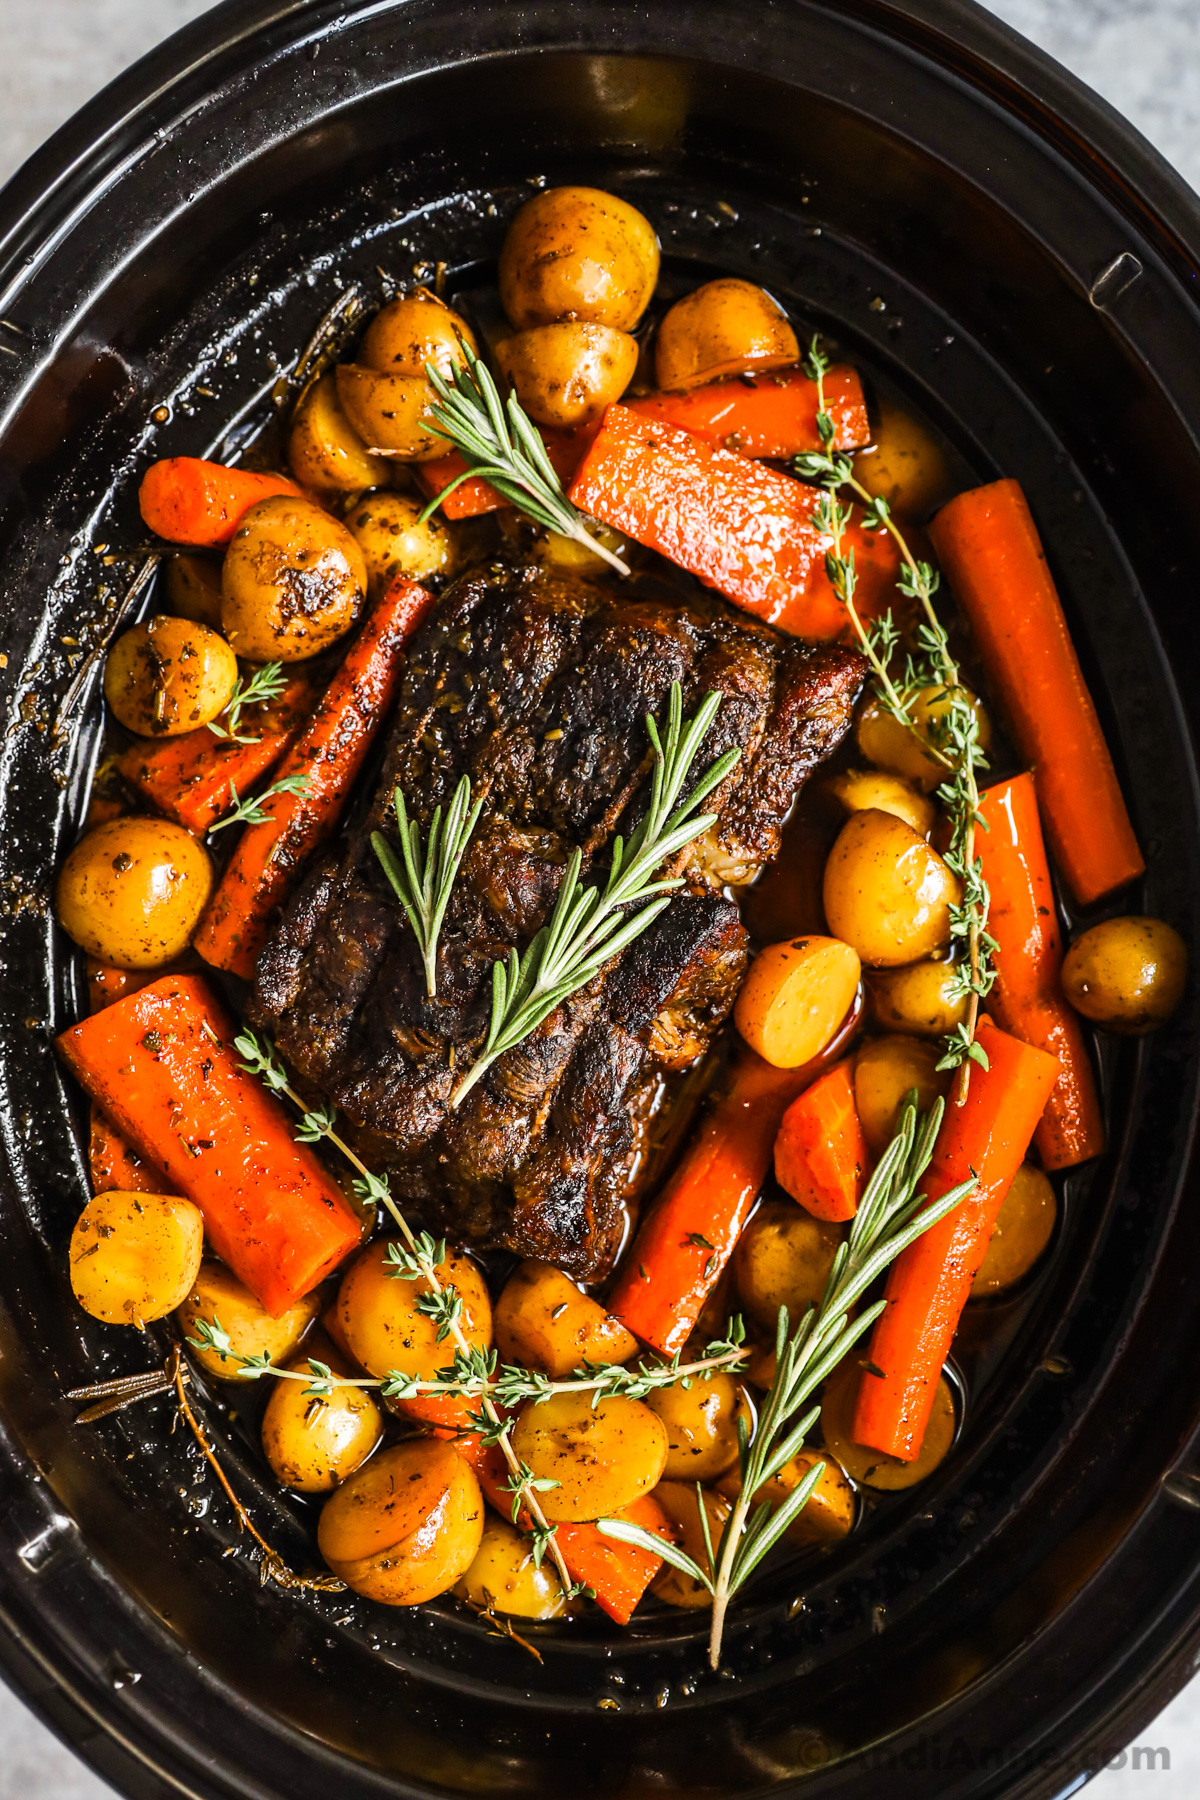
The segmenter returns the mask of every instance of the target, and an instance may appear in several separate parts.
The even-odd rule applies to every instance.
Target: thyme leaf
[[[247,707],[272,701],[280,697],[288,684],[282,662],[265,663],[256,668],[248,679],[239,676],[229,701],[217,720],[210,721],[207,728],[218,737],[239,744],[249,744],[261,741],[257,735],[243,733],[241,729],[242,715]]]

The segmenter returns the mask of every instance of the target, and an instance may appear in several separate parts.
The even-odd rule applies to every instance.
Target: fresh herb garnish
[[[239,798],[235,782],[230,781],[230,795],[234,809],[225,817],[210,827],[210,835],[235,824],[255,825],[269,822],[273,815],[263,810],[265,803],[275,796],[285,794],[302,795],[307,792],[311,776],[309,771],[296,771],[282,778],[258,796]]]
[[[248,706],[270,702],[280,697],[288,684],[282,663],[274,662],[258,666],[248,680],[238,677],[229,701],[217,719],[208,723],[208,729],[218,737],[240,745],[260,742],[260,737],[241,732],[242,714]]]
[[[481,797],[472,808],[470,778],[464,775],[457,787],[443,825],[443,808],[439,805],[433,813],[427,841],[423,848],[418,821],[408,819],[404,795],[399,785],[395,788],[394,799],[403,863],[396,856],[386,837],[378,830],[370,835],[373,849],[408,918],[420,946],[428,997],[436,997],[436,962],[438,938],[457,871],[484,804]]]

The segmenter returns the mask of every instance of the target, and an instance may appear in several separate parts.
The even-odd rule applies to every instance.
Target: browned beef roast
[[[721,885],[772,858],[798,787],[845,734],[865,667],[854,651],[787,640],[714,599],[670,603],[551,577],[535,568],[495,566],[465,577],[449,590],[413,641],[378,792],[369,813],[306,878],[260,960],[253,1010],[294,1067],[342,1110],[365,1154],[427,1225],[479,1245],[504,1245],[585,1278],[602,1274],[618,1251],[637,1114],[663,1067],[684,1067],[702,1051],[730,1010],[746,960],[746,934]],[[664,715],[671,681],[680,681],[688,716],[711,687],[725,698],[694,767],[697,774],[732,744],[744,750],[742,762],[708,805],[720,815],[709,836],[680,859],[686,885],[646,934],[489,1072],[454,1112],[449,1097],[484,1035],[492,960],[526,943],[551,910],[565,860],[576,845],[601,877],[611,835],[638,822],[650,766],[645,713]],[[369,845],[371,829],[395,832],[394,785],[426,828],[434,805],[448,802],[464,770],[487,802],[451,900],[439,943],[436,1000],[427,999],[416,941]]]

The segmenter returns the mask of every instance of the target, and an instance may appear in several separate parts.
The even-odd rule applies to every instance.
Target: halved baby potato
[[[475,1473],[448,1443],[418,1437],[380,1451],[338,1487],[323,1508],[318,1525],[318,1545],[330,1569],[354,1591],[385,1605],[417,1605],[450,1589],[470,1567],[479,1550],[484,1528],[484,1502]]]
[[[182,1303],[197,1278],[203,1251],[203,1218],[198,1208],[183,1197],[113,1190],[95,1196],[80,1214],[72,1235],[69,1253],[72,1288],[82,1308],[105,1323],[142,1326],[167,1315]]]

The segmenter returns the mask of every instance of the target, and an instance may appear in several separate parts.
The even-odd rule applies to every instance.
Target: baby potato
[[[732,1258],[738,1293],[752,1319],[773,1341],[780,1307],[786,1307],[793,1328],[809,1305],[821,1301],[837,1249],[845,1234],[842,1226],[817,1219],[790,1201],[768,1201],[757,1209],[740,1236]]]
[[[864,810],[877,810],[893,814],[906,822],[920,835],[927,838],[935,823],[937,808],[929,797],[904,779],[885,770],[848,770],[826,782],[827,789],[834,794],[849,815]]]
[[[861,974],[860,956],[848,944],[832,937],[810,936],[770,946],[756,955],[735,1002],[734,1017],[738,1030],[750,1047],[776,1067],[799,1067],[820,1053],[832,1039],[854,1001]]]
[[[364,336],[359,354],[363,367],[405,376],[425,377],[427,364],[431,362],[444,379],[451,382],[455,369],[467,367],[464,346],[478,356],[477,340],[466,321],[428,289],[420,289],[387,303],[373,319]]]
[[[956,1430],[956,1410],[953,1392],[945,1375],[939,1377],[932,1410],[920,1453],[912,1463],[858,1443],[851,1437],[860,1379],[871,1380],[856,1352],[839,1366],[826,1384],[822,1396],[821,1427],[825,1445],[851,1479],[880,1491],[898,1491],[914,1485],[933,1473],[953,1444]]]
[[[840,832],[827,861],[823,881],[823,904],[831,932],[855,950],[863,963],[875,967],[897,967],[933,954],[950,942],[950,908],[962,898],[960,884],[945,862],[913,828],[894,815],[874,808],[854,813]]]
[[[1024,1162],[1018,1169],[1004,1199],[983,1261],[973,1280],[970,1292],[973,1300],[1005,1291],[1019,1282],[1041,1257],[1052,1236],[1057,1216],[1057,1199],[1051,1182],[1043,1170]]]
[[[178,552],[168,559],[165,575],[165,597],[168,609],[173,615],[219,631],[221,622],[221,571],[219,563],[205,557]]]
[[[427,377],[384,372],[355,365],[340,365],[336,371],[337,394],[351,424],[370,452],[389,452],[389,460],[420,462],[447,455],[450,445],[433,431],[429,413],[438,400]]]
[[[596,1520],[629,1505],[656,1486],[661,1476],[667,1455],[667,1431],[661,1420],[642,1402],[621,1396],[603,1398],[594,1407],[589,1393],[557,1393],[541,1403],[529,1402],[522,1408],[511,1437],[515,1454],[531,1468],[538,1479],[552,1480],[558,1485],[537,1494],[548,1521]]]
[[[349,631],[360,613],[367,586],[367,572],[361,548],[346,527],[308,500],[275,495],[248,509],[227,551],[223,569],[222,627],[240,655],[254,661],[296,661],[315,656]]]
[[[755,1501],[768,1500],[777,1507],[801,1484],[818,1461],[824,1464],[823,1472],[805,1505],[786,1530],[785,1536],[798,1544],[817,1544],[833,1542],[847,1535],[853,1526],[857,1510],[855,1493],[845,1474],[830,1452],[801,1449],[769,1480],[761,1484],[755,1495]],[[741,1490],[740,1473],[734,1468],[718,1481],[717,1490],[732,1501],[737,1499]]]
[[[1062,987],[1068,1001],[1080,1014],[1104,1028],[1123,1035],[1144,1035],[1164,1024],[1180,1003],[1186,985],[1188,969],[1187,949],[1179,932],[1162,920],[1139,916],[1126,916],[1108,920],[1086,930],[1068,949],[1061,972]]]
[[[855,1104],[869,1148],[878,1156],[893,1137],[901,1109],[909,1090],[917,1090],[919,1110],[923,1111],[948,1091],[950,1071],[937,1071],[940,1049],[932,1042],[909,1035],[893,1035],[866,1039],[857,1053],[854,1076]]]
[[[479,1609],[537,1620],[551,1619],[562,1613],[565,1603],[562,1586],[549,1558],[535,1568],[530,1538],[506,1520],[491,1514],[486,1517],[480,1546],[474,1559],[454,1590],[457,1595]]]
[[[720,1370],[707,1379],[697,1378],[686,1388],[681,1384],[651,1391],[645,1402],[666,1427],[668,1444],[663,1478],[687,1482],[708,1481],[723,1473],[736,1460],[738,1452],[736,1422],[739,1411],[745,1408],[745,1397],[735,1378]]]
[[[537,1261],[525,1261],[513,1272],[497,1300],[494,1322],[496,1343],[503,1361],[532,1367],[555,1379],[565,1379],[586,1360],[601,1363],[625,1363],[637,1352],[637,1340],[596,1301],[579,1290],[573,1281],[552,1265]]]
[[[213,1258],[203,1260],[195,1283],[178,1308],[177,1316],[182,1336],[188,1343],[189,1355],[209,1374],[227,1380],[243,1379],[238,1357],[265,1356],[273,1363],[284,1363],[297,1349],[320,1311],[320,1295],[314,1292],[304,1296],[279,1316],[274,1318],[224,1264]],[[200,1321],[217,1324],[230,1340],[230,1352],[192,1342]]]
[[[79,1216],[72,1234],[69,1259],[72,1288],[83,1310],[106,1323],[142,1326],[163,1317],[180,1305],[195,1281],[202,1260],[203,1218],[198,1208],[182,1197],[110,1190],[94,1197]]]
[[[654,1496],[678,1531],[680,1548],[702,1568],[708,1568],[708,1555],[700,1514],[701,1499],[714,1554],[723,1528],[732,1508],[728,1500],[721,1494],[704,1489],[698,1497],[696,1487],[690,1483],[668,1480],[658,1484]],[[682,1609],[702,1609],[712,1606],[712,1597],[707,1588],[693,1578],[665,1562],[650,1586],[656,1596]]]
[[[450,574],[456,563],[453,533],[436,513],[421,521],[422,504],[395,491],[375,490],[356,503],[346,521],[361,550],[367,571],[369,592],[373,599],[383,593],[397,575],[419,581],[436,574]]]
[[[326,374],[310,386],[294,412],[288,443],[288,462],[295,479],[307,488],[331,492],[354,492],[386,482],[390,475],[388,459],[371,454],[344,411],[333,372]]]
[[[288,1361],[286,1368],[310,1378],[306,1380],[274,1379],[261,1424],[263,1450],[280,1484],[297,1491],[313,1493],[332,1491],[368,1458],[379,1442],[383,1428],[383,1414],[369,1389],[334,1383],[327,1395],[314,1395],[309,1391],[316,1379],[309,1370],[309,1355],[328,1364],[335,1376],[349,1374],[349,1368],[330,1345],[309,1343],[307,1355]]]
[[[387,1605],[417,1605],[446,1591],[472,1566],[483,1536],[484,1501],[474,1472],[449,1444],[419,1437],[382,1450],[338,1487],[323,1507],[318,1526],[318,1545],[330,1569],[354,1591]]]
[[[945,454],[937,440],[911,415],[886,401],[880,404],[879,419],[873,443],[853,457],[855,477],[871,496],[883,498],[902,521],[923,520],[952,495],[953,477]]]
[[[417,1310],[417,1301],[429,1291],[426,1281],[397,1278],[388,1259],[389,1241],[376,1240],[364,1247],[347,1267],[338,1294],[338,1320],[342,1335],[354,1358],[371,1374],[382,1378],[394,1369],[422,1379],[430,1379],[450,1361],[453,1347],[437,1340],[437,1322]],[[442,1286],[453,1286],[464,1302],[459,1323],[469,1343],[485,1351],[491,1345],[491,1308],[485,1284],[476,1265],[460,1252],[451,1252],[436,1270]]]
[[[655,346],[656,381],[661,389],[680,391],[726,376],[755,371],[763,372],[798,362],[800,354],[797,338],[782,309],[761,286],[735,278],[723,278],[707,283],[673,305],[660,323]]]
[[[911,713],[919,736],[898,720],[877,698],[870,698],[859,713],[856,725],[856,740],[863,755],[872,763],[902,776],[929,794],[946,780],[947,766],[922,746],[921,737],[932,747],[935,743],[932,727],[951,709],[953,695],[944,686],[934,685],[919,690],[912,700]],[[978,743],[986,755],[993,738],[989,716],[978,697],[962,688],[977,723]]]
[[[633,330],[649,302],[658,279],[660,257],[657,237],[648,220],[631,205],[614,195],[588,187],[567,186],[542,190],[525,203],[510,224],[499,260],[498,278],[501,302],[515,329],[522,330],[564,319],[589,321],[627,332]]]
[[[213,889],[213,869],[205,847],[183,827],[154,817],[123,816],[94,827],[70,852],[57,879],[55,905],[58,920],[71,938],[98,961],[126,970],[155,969],[183,954]]]
[[[571,428],[598,420],[608,405],[620,398],[632,379],[638,363],[638,344],[633,337],[612,327],[585,320],[562,320],[552,324],[533,327],[497,344],[495,355],[500,373],[514,390],[521,405],[534,420],[549,426]]]
[[[885,1031],[938,1038],[951,1034],[966,1017],[968,1000],[959,988],[958,969],[954,963],[924,960],[897,969],[872,972],[867,981],[876,1023]]]
[[[120,635],[109,652],[104,671],[104,693],[110,707],[122,725],[138,735],[150,737],[179,735],[200,728],[218,716],[228,704],[238,677],[237,660],[228,642],[215,631],[187,619],[158,615]]]

